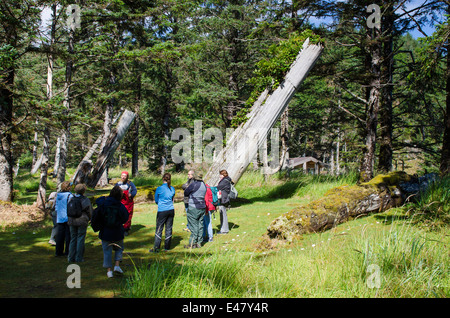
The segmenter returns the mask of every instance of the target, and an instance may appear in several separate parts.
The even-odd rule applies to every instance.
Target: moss
[[[268,228],[268,235],[273,238],[282,238],[288,241],[295,240],[303,234],[327,230],[338,224],[345,222],[364,212],[365,205],[366,201],[370,202],[369,198],[373,195],[377,198],[382,195],[380,188],[382,184],[387,185],[394,185],[409,178],[406,174],[400,173],[396,173],[388,176],[382,176],[364,185],[345,185],[334,188],[330,190],[321,198],[300,207],[295,208],[279,217],[270,224]]]
[[[392,187],[397,186],[403,182],[408,182],[412,180],[412,176],[408,175],[406,172],[400,171],[396,171],[386,174],[379,174],[369,181],[361,184],[361,186],[368,188],[374,188],[384,190],[384,188],[388,188],[392,189]]]

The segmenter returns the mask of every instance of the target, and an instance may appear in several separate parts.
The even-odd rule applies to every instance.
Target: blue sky
[[[405,6],[405,10],[409,11],[423,4],[430,0],[413,0],[411,1],[406,1]],[[330,18],[319,19],[315,18],[311,18],[309,21],[315,25],[319,25],[321,24],[328,25],[332,22]],[[423,26],[421,26],[423,32],[424,31],[428,36],[431,35],[435,30],[435,25],[431,26],[427,25]],[[415,29],[410,32],[409,32],[412,36],[412,37],[416,39],[424,36],[416,27]],[[402,14],[404,10],[399,8],[397,11],[398,14]],[[372,13],[367,13],[368,18],[371,14]],[[346,0],[339,0],[337,1],[343,2]],[[374,4],[378,3],[376,2],[378,1],[374,0]],[[444,20],[444,17],[442,17],[442,20]]]

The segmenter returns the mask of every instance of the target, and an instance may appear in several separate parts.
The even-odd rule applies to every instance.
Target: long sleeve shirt
[[[157,203],[158,207],[158,212],[162,211],[166,211],[174,209],[173,200],[175,194],[175,190],[173,186],[170,186],[170,189],[167,184],[163,184],[156,189],[155,194],[155,203]]]

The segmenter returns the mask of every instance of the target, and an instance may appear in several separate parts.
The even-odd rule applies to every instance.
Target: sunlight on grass
[[[272,250],[262,250],[257,247],[270,222],[282,214],[322,196],[330,189],[345,184],[355,184],[355,175],[339,176],[314,176],[293,172],[289,178],[283,175],[264,176],[255,172],[247,172],[237,185],[239,196],[228,212],[231,231],[228,235],[214,236],[214,241],[206,244],[200,249],[190,251],[183,248],[189,237],[189,232],[184,231],[187,221],[183,203],[175,203],[175,217],[173,229],[173,248],[167,253],[152,254],[147,251],[153,246],[157,208],[156,203],[146,202],[136,204],[131,233],[125,240],[124,259],[121,266],[126,271],[123,276],[109,281],[102,266],[102,252],[98,235],[89,228],[86,240],[86,261],[82,264],[83,286],[82,290],[70,290],[65,286],[67,259],[54,258],[54,248],[48,244],[51,228],[51,219],[36,227],[5,228],[0,233],[0,256],[3,260],[1,287],[3,297],[55,297],[182,297],[247,298],[260,297],[276,298],[317,297],[449,297],[449,275],[447,246],[449,242],[445,220],[448,210],[443,210],[441,221],[428,228],[426,221],[416,222],[419,216],[414,214],[411,206],[406,206],[381,213],[355,219],[322,233],[304,235],[302,239]],[[138,184],[157,186],[161,183],[160,176],[147,174],[138,178]],[[379,269],[380,286],[374,288],[370,285],[373,265]],[[419,205],[425,208],[438,199],[435,194]],[[215,232],[220,226],[219,214],[215,213],[212,223]],[[180,173],[172,177],[180,183],[185,182],[186,174]],[[31,277],[35,266],[41,268],[39,278]],[[117,170],[111,176],[116,177],[121,172]]]

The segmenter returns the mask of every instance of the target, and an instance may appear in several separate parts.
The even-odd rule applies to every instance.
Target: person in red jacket
[[[210,185],[205,184],[207,189],[206,191],[205,198],[206,207],[205,211],[205,215],[203,221],[204,224],[203,229],[203,241],[206,242],[212,242],[213,240],[213,234],[211,218],[211,217],[214,211],[215,213],[216,208],[213,203],[213,197],[212,192],[209,186]]]
[[[121,174],[121,181],[115,184],[123,190],[123,194],[121,202],[126,208],[129,214],[129,217],[127,221],[123,226],[125,230],[125,236],[128,236],[131,226],[132,216],[133,218],[134,203],[133,199],[137,193],[137,190],[134,184],[129,179],[129,175],[127,171],[123,171]]]

